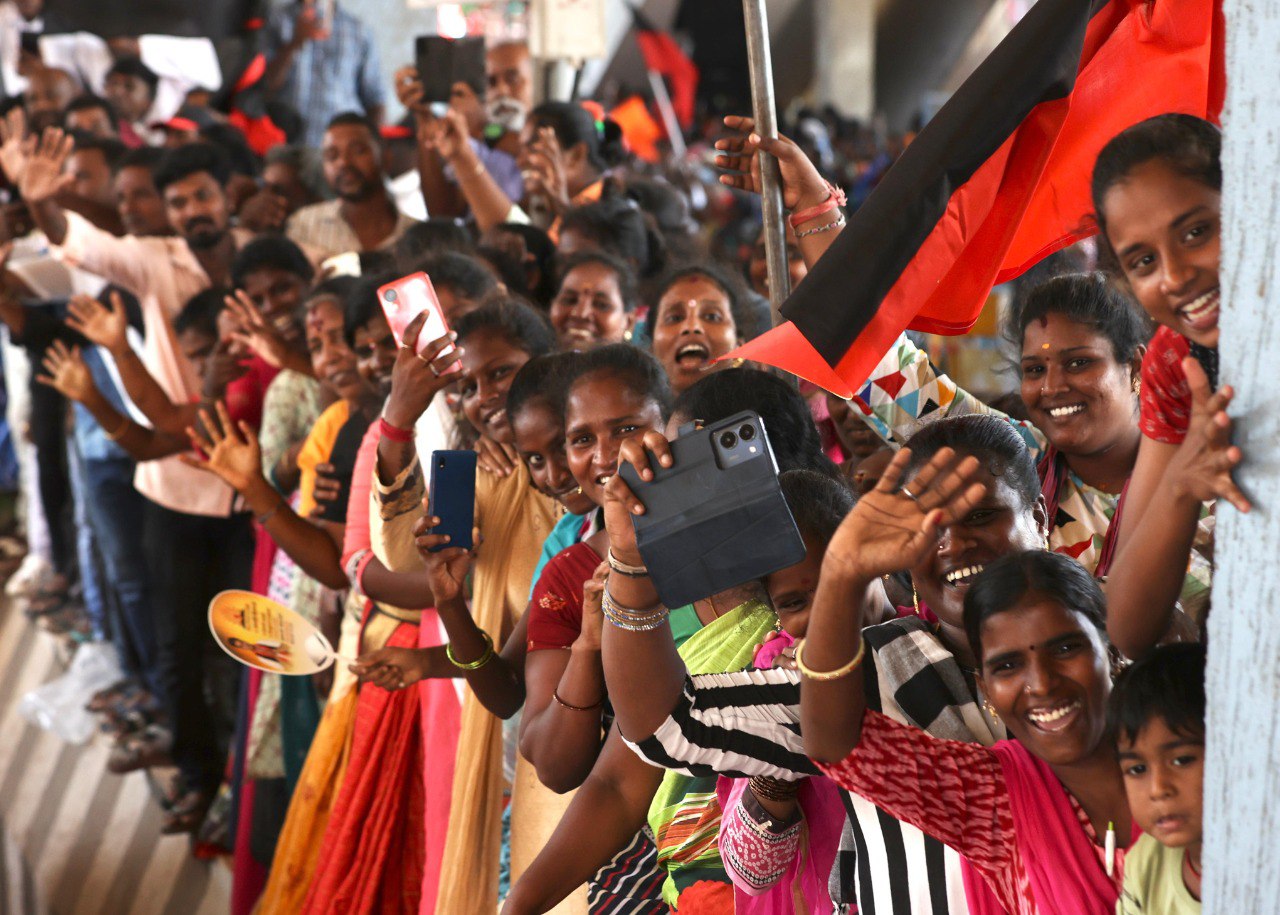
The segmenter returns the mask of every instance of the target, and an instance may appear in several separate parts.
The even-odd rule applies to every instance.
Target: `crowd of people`
[[[0,300],[9,423],[17,451],[25,558],[5,588],[39,627],[77,641],[116,645],[123,678],[88,702],[111,736],[113,772],[173,768],[162,828],[232,857],[235,913],[834,913],[1182,913],[1199,912],[1205,655],[1215,502],[1250,509],[1233,479],[1229,386],[1218,384],[1221,134],[1207,121],[1170,113],[1133,125],[1103,148],[1092,175],[1097,247],[1067,253],[1019,286],[1003,322],[1018,378],[996,408],[937,369],[916,337],[903,333],[850,401],[731,355],[770,324],[757,194],[761,150],[780,160],[792,285],[824,255],[889,158],[810,114],[794,139],[760,139],[749,117],[725,117],[702,168],[637,164],[618,125],[591,101],[536,101],[529,48],[513,41],[489,48],[485,84],[457,83],[446,111],[430,104],[413,66],[394,73],[405,121],[386,125],[378,59],[358,18],[303,3],[280,9],[266,25],[265,89],[301,115],[295,143],[258,151],[196,90],[166,123],[147,123],[157,76],[137,55],[116,58],[101,98],[77,76],[28,56],[0,127],[0,167],[8,193]],[[674,464],[671,439],[748,410],[760,415],[805,555],[799,563],[676,608],[661,605],[632,522],[646,510],[619,468],[645,481]],[[234,588],[273,598],[320,628],[344,660],[309,677],[238,666],[209,634],[210,600]],[[473,546],[455,546],[429,508],[432,453],[445,449],[477,453]],[[422,342],[425,314],[393,333],[377,290],[418,271],[428,275],[450,330]]]

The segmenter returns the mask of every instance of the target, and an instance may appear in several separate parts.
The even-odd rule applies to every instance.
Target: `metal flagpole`
[[[669,93],[661,75],[652,70],[647,70],[648,80],[667,133],[672,151],[680,160],[684,160],[687,150],[678,120]]]
[[[780,306],[790,293],[780,178],[777,160],[772,156],[761,152],[759,156],[761,173],[761,203],[772,320],[775,326],[781,323]],[[755,126],[756,133],[762,137],[772,138],[777,136],[777,123],[765,0],[743,0],[743,7]]]

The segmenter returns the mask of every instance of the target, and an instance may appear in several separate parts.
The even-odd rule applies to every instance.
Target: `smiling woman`
[[[548,312],[562,350],[583,351],[605,344],[622,342],[629,338],[635,322],[634,310],[639,302],[635,276],[624,263],[608,255],[596,251],[572,256],[564,264],[558,289]]]
[[[854,749],[841,762],[819,766],[838,784],[869,799],[890,814],[915,825],[962,854],[970,912],[1002,911],[1043,915],[1113,912],[1119,895],[1125,850],[1136,836],[1113,747],[1107,737],[1106,704],[1111,691],[1110,657],[1105,635],[1105,601],[1096,581],[1072,559],[1044,551],[1010,554],[991,564],[976,578],[965,599],[964,625],[981,663],[979,678],[988,706],[1006,726],[1011,737],[988,748],[938,739],[871,710],[863,712]]]

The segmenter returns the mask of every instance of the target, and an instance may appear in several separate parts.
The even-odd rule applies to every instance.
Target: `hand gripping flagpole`
[[[774,327],[782,322],[780,307],[790,293],[790,287],[783,214],[781,186],[778,162],[772,155],[760,152],[762,219],[772,320]],[[759,136],[769,138],[777,137],[777,123],[765,0],[743,0],[743,6],[755,130]]]

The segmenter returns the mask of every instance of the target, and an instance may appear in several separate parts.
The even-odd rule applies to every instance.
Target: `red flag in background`
[[[1097,153],[1113,136],[1143,119],[1172,111],[1218,120],[1225,91],[1221,0],[1039,0],[908,147],[838,238],[781,309],[787,322],[729,354],[779,367],[848,398],[904,329],[962,335],[974,324],[993,285],[1017,276],[1048,254],[1095,233],[1089,184]]]
[[[609,112],[609,117],[617,123],[621,129],[626,146],[633,154],[647,162],[656,163],[660,161],[660,154],[657,144],[666,134],[649,111],[647,106],[641,97],[633,95],[623,101]]]
[[[689,129],[694,119],[696,91],[699,78],[698,68],[670,35],[657,29],[637,10],[633,8],[632,12],[635,24],[637,42],[644,59],[646,68],[661,75],[667,79],[672,100],[672,106],[682,128]]]

